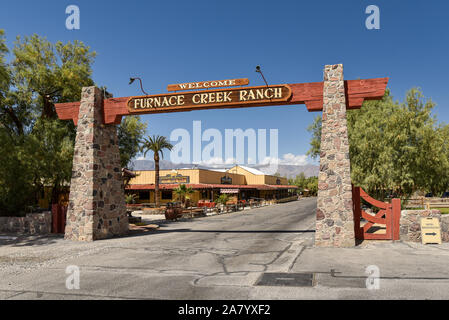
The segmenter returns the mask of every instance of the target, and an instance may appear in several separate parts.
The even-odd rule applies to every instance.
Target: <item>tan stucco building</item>
[[[214,201],[220,194],[225,193],[229,194],[240,200],[248,200],[256,198],[268,200],[285,198],[290,196],[293,190],[298,187],[289,185],[286,178],[268,175],[256,169],[243,166],[235,166],[229,169],[205,170],[207,169],[182,169],[160,170],[160,199],[161,203],[170,202],[176,200],[173,190],[179,187],[180,184],[185,184],[195,191],[190,198],[191,202],[196,203],[200,200],[207,200]],[[147,171],[132,171],[136,176],[130,179],[129,183],[126,188],[126,192],[138,195],[138,203],[154,203],[155,173],[154,169]]]

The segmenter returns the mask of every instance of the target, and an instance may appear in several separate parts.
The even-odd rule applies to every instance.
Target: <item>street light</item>
[[[129,84],[130,86],[135,80],[139,80],[140,84],[141,91],[146,95],[148,95],[148,93],[146,93],[143,89],[142,82],[141,78],[137,77],[133,78],[131,76]]]
[[[261,70],[261,68],[258,64],[258,66],[256,66],[256,68],[255,72],[260,73],[267,87],[268,87],[268,84]]]

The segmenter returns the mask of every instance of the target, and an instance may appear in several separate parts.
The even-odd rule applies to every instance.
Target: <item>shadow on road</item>
[[[149,235],[154,235],[166,233],[220,233],[224,234],[226,233],[243,234],[247,233],[260,234],[266,234],[287,233],[292,234],[311,233],[315,233],[315,230],[222,230],[215,230],[217,229],[209,230],[205,230],[183,229],[152,229],[154,230],[142,231],[134,231],[123,237],[137,237]]]
[[[184,233],[315,233],[315,230],[198,230],[186,229],[182,229],[160,230],[160,229],[155,232],[158,233],[170,233],[174,232],[175,233],[179,232]]]
[[[15,247],[40,246],[52,244],[64,238],[64,234],[37,235],[32,235],[0,234],[0,245],[11,245]]]

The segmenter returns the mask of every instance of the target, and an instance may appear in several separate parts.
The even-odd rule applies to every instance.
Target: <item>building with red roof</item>
[[[221,169],[213,170],[193,168],[194,169],[182,169],[160,170],[159,189],[160,187],[160,203],[175,201],[176,197],[173,191],[182,184],[193,189],[193,193],[190,197],[190,201],[194,204],[203,201],[213,201],[221,194],[228,194],[235,200],[249,200],[253,199],[276,200],[291,197],[297,188],[296,186],[288,185],[287,178],[270,175],[267,175],[257,169],[241,166],[235,166],[229,169]],[[154,191],[155,187],[155,170],[132,171],[135,176],[130,179],[126,187],[127,194],[136,194],[139,203],[155,203],[155,197]]]

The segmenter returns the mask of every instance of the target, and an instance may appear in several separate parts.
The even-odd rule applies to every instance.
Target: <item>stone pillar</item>
[[[355,245],[354,227],[352,201],[352,190],[350,174],[350,164],[348,135],[346,113],[346,107],[345,86],[343,76],[343,65],[326,65],[324,72],[323,103],[320,163],[320,169],[318,181],[317,217],[316,224],[315,245],[326,247],[350,247]]]
[[[73,161],[72,175],[65,233],[65,239],[80,241],[92,241],[126,234],[128,230],[128,221],[124,193],[124,187],[121,169],[116,125],[103,125],[103,99],[102,92],[97,87],[84,87],[82,91]]]

